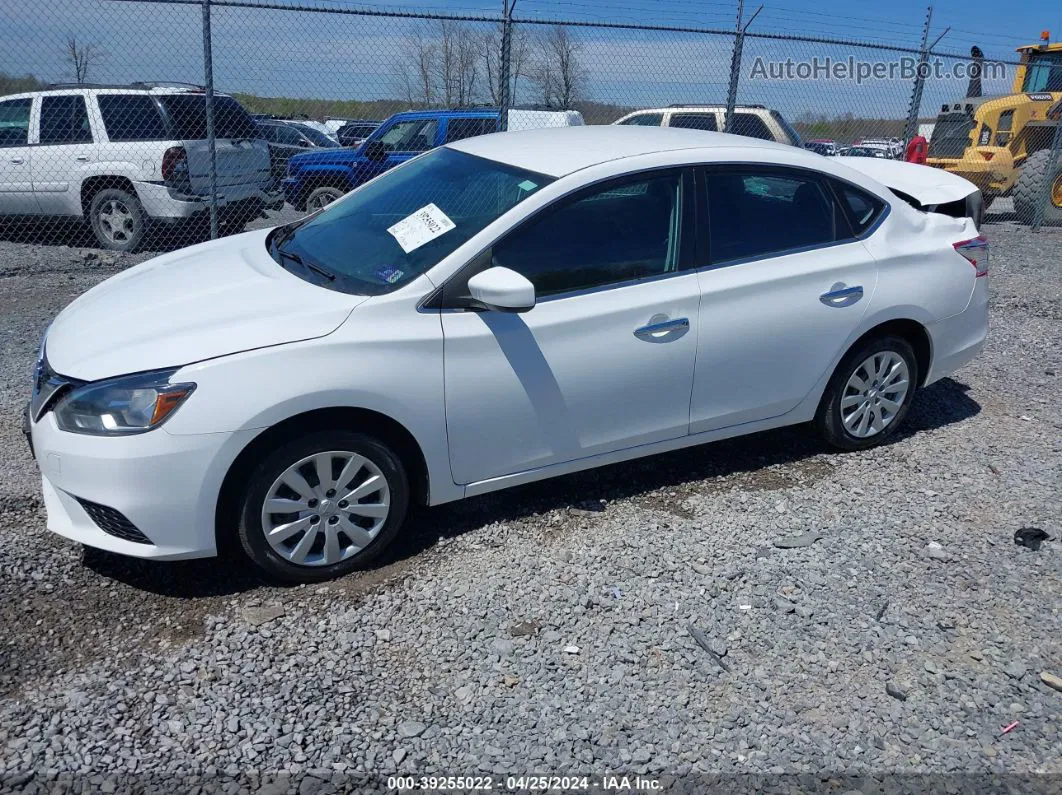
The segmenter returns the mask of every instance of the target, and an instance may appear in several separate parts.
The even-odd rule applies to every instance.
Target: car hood
[[[269,230],[261,230],[209,242],[158,257],[116,275],[83,294],[60,313],[49,330],[45,348],[48,361],[55,372],[78,379],[93,380],[145,370],[173,367],[248,350],[325,336],[335,330],[365,297],[331,291],[305,281],[281,268],[267,252],[265,240]]]
[[[340,147],[324,147],[304,151],[292,157],[292,163],[299,165],[339,165],[348,166],[358,161],[360,157],[362,146],[353,149]]]

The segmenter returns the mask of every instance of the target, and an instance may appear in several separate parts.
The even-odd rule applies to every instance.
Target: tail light
[[[162,159],[161,172],[162,176],[165,181],[172,181],[179,172],[187,172],[187,153],[184,147],[178,146],[168,148],[164,153]]]
[[[957,253],[964,257],[975,269],[975,277],[979,278],[988,275],[989,263],[989,244],[986,236],[980,235],[974,238],[954,243],[953,246]]]

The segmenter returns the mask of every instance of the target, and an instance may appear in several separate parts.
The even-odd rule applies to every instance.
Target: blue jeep
[[[351,149],[332,149],[303,153],[291,157],[283,184],[286,200],[298,210],[316,211],[381,173],[423,152],[449,142],[498,131],[499,110],[487,108],[467,111],[447,110],[402,112],[392,116],[384,122],[358,147]]]

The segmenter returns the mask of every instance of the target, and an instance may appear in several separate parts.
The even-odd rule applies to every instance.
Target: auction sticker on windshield
[[[387,229],[388,233],[394,237],[405,253],[409,253],[445,233],[455,228],[454,222],[440,209],[433,203],[426,205]]]

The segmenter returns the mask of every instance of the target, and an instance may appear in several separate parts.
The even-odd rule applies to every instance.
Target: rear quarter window
[[[834,188],[851,227],[856,236],[862,235],[876,223],[885,209],[885,203],[880,199],[847,183],[834,181]],[[904,195],[900,197],[913,202],[910,198]],[[917,207],[917,202],[912,205]]]
[[[169,118],[174,132],[174,138],[189,140],[204,140],[207,136],[205,95],[197,93],[163,95],[158,98]],[[259,133],[250,116],[242,106],[229,96],[214,96],[214,118],[215,134],[217,138],[255,139],[259,137]]]
[[[109,140],[113,142],[148,141],[167,140],[169,136],[163,117],[154,99],[146,95],[99,95],[97,99],[100,112]]]

